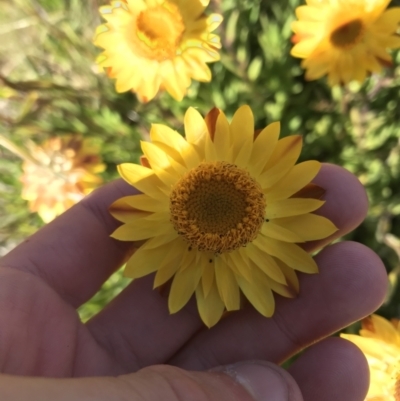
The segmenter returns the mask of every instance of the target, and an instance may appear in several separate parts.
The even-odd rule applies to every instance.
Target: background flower
[[[97,174],[103,171],[105,167],[101,162],[98,155],[99,149],[80,137],[72,135],[68,136],[51,138],[40,146],[30,143],[30,152],[31,160],[26,160],[23,164],[23,174],[21,178],[23,185],[22,198],[28,200],[30,211],[38,213],[45,223],[49,222],[82,199],[87,194],[102,183],[102,179]]]
[[[121,92],[131,90],[135,92],[141,101],[146,102],[152,99],[160,89],[164,89],[177,100],[181,100],[186,93],[192,79],[207,82],[211,80],[211,72],[205,63],[219,60],[218,50],[220,46],[219,36],[211,33],[222,21],[221,15],[213,14],[206,16],[204,10],[210,0],[127,0],[125,1],[113,1],[110,6],[101,6],[100,11],[107,23],[98,27],[94,43],[105,50],[98,59],[98,63],[106,68],[109,76],[116,79],[116,91]]]
[[[119,165],[119,174],[143,194],[125,197],[113,203],[110,209],[113,216],[124,223],[111,236],[122,241],[147,241],[132,255],[125,268],[125,276],[137,278],[156,272],[154,286],[158,287],[172,279],[168,305],[171,313],[179,311],[195,293],[200,316],[209,328],[217,323],[224,311],[239,310],[241,292],[262,315],[269,317],[275,312],[272,291],[290,298],[299,292],[299,283],[294,269],[305,273],[315,273],[319,270],[312,257],[296,244],[324,238],[334,233],[337,229],[328,219],[311,213],[325,202],[307,197],[304,189],[318,173],[321,164],[316,161],[307,161],[294,166],[301,152],[302,142],[301,136],[292,136],[279,140],[279,123],[272,123],[254,135],[254,118],[249,106],[242,106],[234,115],[230,124],[222,112],[215,108],[203,119],[195,109],[191,108],[185,114],[186,141],[178,133],[163,125],[153,125],[150,134],[151,142],[141,142],[146,165],[124,164]]]
[[[330,85],[345,84],[353,80],[363,82],[367,74],[381,72],[383,66],[391,64],[392,58],[387,50],[400,48],[400,38],[397,33],[400,21],[400,7],[386,9],[391,0],[307,0],[307,5],[298,7],[295,11],[299,21],[294,21],[292,27],[295,34],[293,40],[295,44],[290,53],[294,56],[304,59],[301,65],[306,69],[306,79],[313,80],[328,74],[328,81]]]
[[[366,401],[396,401],[400,399],[399,382],[400,384],[400,327],[399,320],[395,319],[391,322],[378,315],[374,315],[363,320],[360,335],[342,334],[341,336],[354,343],[362,350],[366,357],[370,368],[370,385]]]

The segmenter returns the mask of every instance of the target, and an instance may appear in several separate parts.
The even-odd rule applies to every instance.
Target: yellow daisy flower
[[[211,72],[206,63],[220,60],[218,50],[221,46],[219,36],[212,33],[222,21],[221,15],[213,14],[207,16],[203,13],[210,0],[126,0],[111,2],[111,5],[101,7],[100,11],[107,23],[98,27],[94,43],[105,50],[98,59],[98,63],[107,70],[109,76],[116,79],[116,91],[121,92],[132,90],[142,102],[147,102],[155,97],[159,89],[165,89],[175,100],[183,100],[192,79],[208,83],[211,79]]]
[[[254,118],[249,106],[243,106],[235,113],[231,124],[220,110],[214,109],[204,118],[193,108],[189,108],[184,119],[186,138],[164,125],[153,124],[150,134],[151,142],[141,142],[144,155],[143,165],[123,164],[118,167],[119,175],[143,194],[124,197],[113,204],[110,209],[113,216],[124,223],[112,235],[115,239],[126,241],[145,241],[127,262],[124,275],[135,279],[155,272],[154,287],[159,287],[172,278],[168,304],[170,313],[178,312],[195,293],[199,312],[204,323],[210,327],[217,323],[224,311],[238,310],[241,305],[241,291],[262,315],[269,317],[274,313],[273,291],[283,296],[292,297],[298,293],[299,285],[295,270],[307,273],[316,273],[318,269],[312,257],[297,244],[327,237],[336,231],[336,227],[326,218],[312,213],[325,202],[311,197],[322,189],[314,185],[308,186],[320,169],[320,162],[308,161],[295,165],[302,148],[302,136],[291,136],[279,140],[280,123],[272,123],[259,132],[254,133]]]
[[[49,222],[82,199],[86,195],[101,184],[102,180],[97,174],[105,169],[98,155],[98,148],[92,144],[90,140],[84,140],[79,136],[67,135],[69,136],[51,138],[40,146],[35,145],[31,143],[29,147],[30,158],[23,163],[23,174],[21,178],[23,185],[22,198],[28,201],[30,211],[38,213],[45,223]]]
[[[373,315],[363,320],[360,335],[356,335],[342,334],[341,336],[357,345],[365,355],[369,364],[370,374],[370,385],[366,401],[400,401],[400,323],[397,319],[390,322],[383,318],[377,315]]]
[[[400,21],[400,7],[386,9],[391,0],[306,0],[307,5],[301,6],[296,9],[297,21],[293,22],[292,28],[295,33],[293,40],[295,44],[291,51],[292,56],[304,59],[301,64],[306,70],[306,79],[311,80],[318,79],[327,74],[330,86],[342,83],[345,84],[353,80],[361,82],[365,80],[367,73],[379,73],[385,65],[391,64],[392,59],[387,50],[400,48],[400,38],[397,33]]]

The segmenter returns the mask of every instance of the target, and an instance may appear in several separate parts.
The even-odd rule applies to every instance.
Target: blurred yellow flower
[[[169,312],[174,313],[180,310],[195,292],[200,317],[209,328],[218,322],[224,311],[238,310],[241,305],[241,291],[262,315],[269,317],[274,313],[273,291],[285,297],[294,297],[300,288],[295,270],[307,273],[316,273],[318,269],[312,257],[297,244],[327,237],[336,231],[336,227],[326,218],[311,213],[325,202],[318,199],[324,192],[322,188],[310,183],[319,171],[320,162],[308,161],[295,165],[302,149],[302,137],[291,136],[279,140],[280,123],[275,122],[254,134],[254,118],[249,106],[243,106],[235,113],[231,124],[220,110],[214,109],[204,118],[193,108],[189,108],[184,119],[186,138],[164,125],[153,124],[150,134],[151,142],[142,142],[143,165],[121,164],[118,169],[122,178],[139,190],[142,194],[120,198],[109,207],[112,215],[123,223],[111,236],[122,241],[145,241],[127,262],[124,275],[135,279],[156,272],[154,287],[158,287],[173,278],[169,294]]]
[[[126,0],[111,2],[111,5],[101,7],[100,12],[107,22],[97,28],[94,44],[104,49],[97,62],[106,69],[109,76],[116,79],[116,91],[121,92],[132,90],[142,102],[147,102],[155,97],[159,90],[166,90],[175,100],[183,100],[192,79],[204,82],[211,81],[211,72],[206,63],[220,60],[218,50],[221,46],[219,36],[212,33],[223,20],[220,14],[212,14],[207,16],[203,13],[210,0]]]
[[[105,165],[101,163],[98,153],[99,149],[91,143],[90,139],[83,139],[78,136],[69,135],[64,137],[55,137],[48,140],[41,146],[30,144],[29,148],[30,160],[25,160],[23,164],[23,174],[21,178],[23,185],[22,198],[28,201],[30,210],[38,213],[45,223],[49,222],[82,199],[87,194],[102,183],[102,179],[97,174],[105,170]]]
[[[392,58],[387,50],[400,48],[400,38],[398,34],[400,19],[400,7],[386,9],[391,0],[306,0],[307,5],[301,6],[296,9],[297,21],[293,22],[292,28],[295,33],[293,40],[295,44],[291,51],[292,56],[304,59],[301,64],[306,70],[306,79],[311,80],[318,79],[328,74],[328,81],[331,86],[338,84],[345,84],[353,80],[360,82],[364,81],[368,73],[380,73],[383,66],[391,64]]]
[[[373,315],[363,320],[360,335],[341,334],[341,336],[357,345],[365,355],[369,364],[370,374],[370,385],[366,401],[400,401],[400,323],[397,319],[390,322],[383,318],[377,315]]]

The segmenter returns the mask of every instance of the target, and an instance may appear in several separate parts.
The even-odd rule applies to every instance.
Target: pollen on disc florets
[[[234,250],[254,240],[257,236],[264,220],[266,201],[260,185],[252,178],[248,172],[230,163],[219,161],[203,163],[188,172],[176,183],[171,192],[170,199],[170,205],[171,221],[176,231],[193,247],[201,251],[212,252],[216,254]]]

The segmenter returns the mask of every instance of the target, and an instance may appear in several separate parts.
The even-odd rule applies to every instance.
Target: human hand
[[[228,315],[212,329],[205,328],[198,316],[195,303],[190,304],[177,314],[169,316],[166,298],[157,291],[152,291],[152,277],[147,277],[134,281],[102,311],[86,324],[81,323],[75,309],[93,296],[111,273],[122,264],[132,250],[132,245],[108,237],[119,224],[108,213],[108,206],[118,198],[136,193],[133,188],[119,180],[100,189],[24,242],[0,261],[0,371],[6,375],[0,377],[0,400],[121,400],[130,399],[141,401],[216,400],[249,401],[253,399],[241,385],[232,385],[236,382],[258,385],[259,400],[352,401],[363,400],[368,386],[368,369],[361,353],[351,344],[338,338],[325,340],[311,347],[289,369],[290,375],[275,365],[312,343],[369,314],[377,308],[385,295],[387,279],[381,262],[373,252],[358,243],[343,242],[324,249],[316,257],[320,270],[318,275],[300,275],[300,295],[295,299],[286,299],[276,296],[276,312],[271,320],[261,316],[248,305],[242,310]],[[368,209],[364,191],[353,175],[338,167],[325,164],[314,182],[325,188],[327,202],[318,212],[332,220],[339,229],[334,238],[349,232],[363,220]],[[108,376],[108,377],[66,380],[12,377],[7,375],[57,377]],[[317,249],[335,238],[307,244],[307,250]],[[218,372],[206,373],[209,369],[237,362],[238,366],[219,368]],[[239,361],[260,360],[256,363]]]

